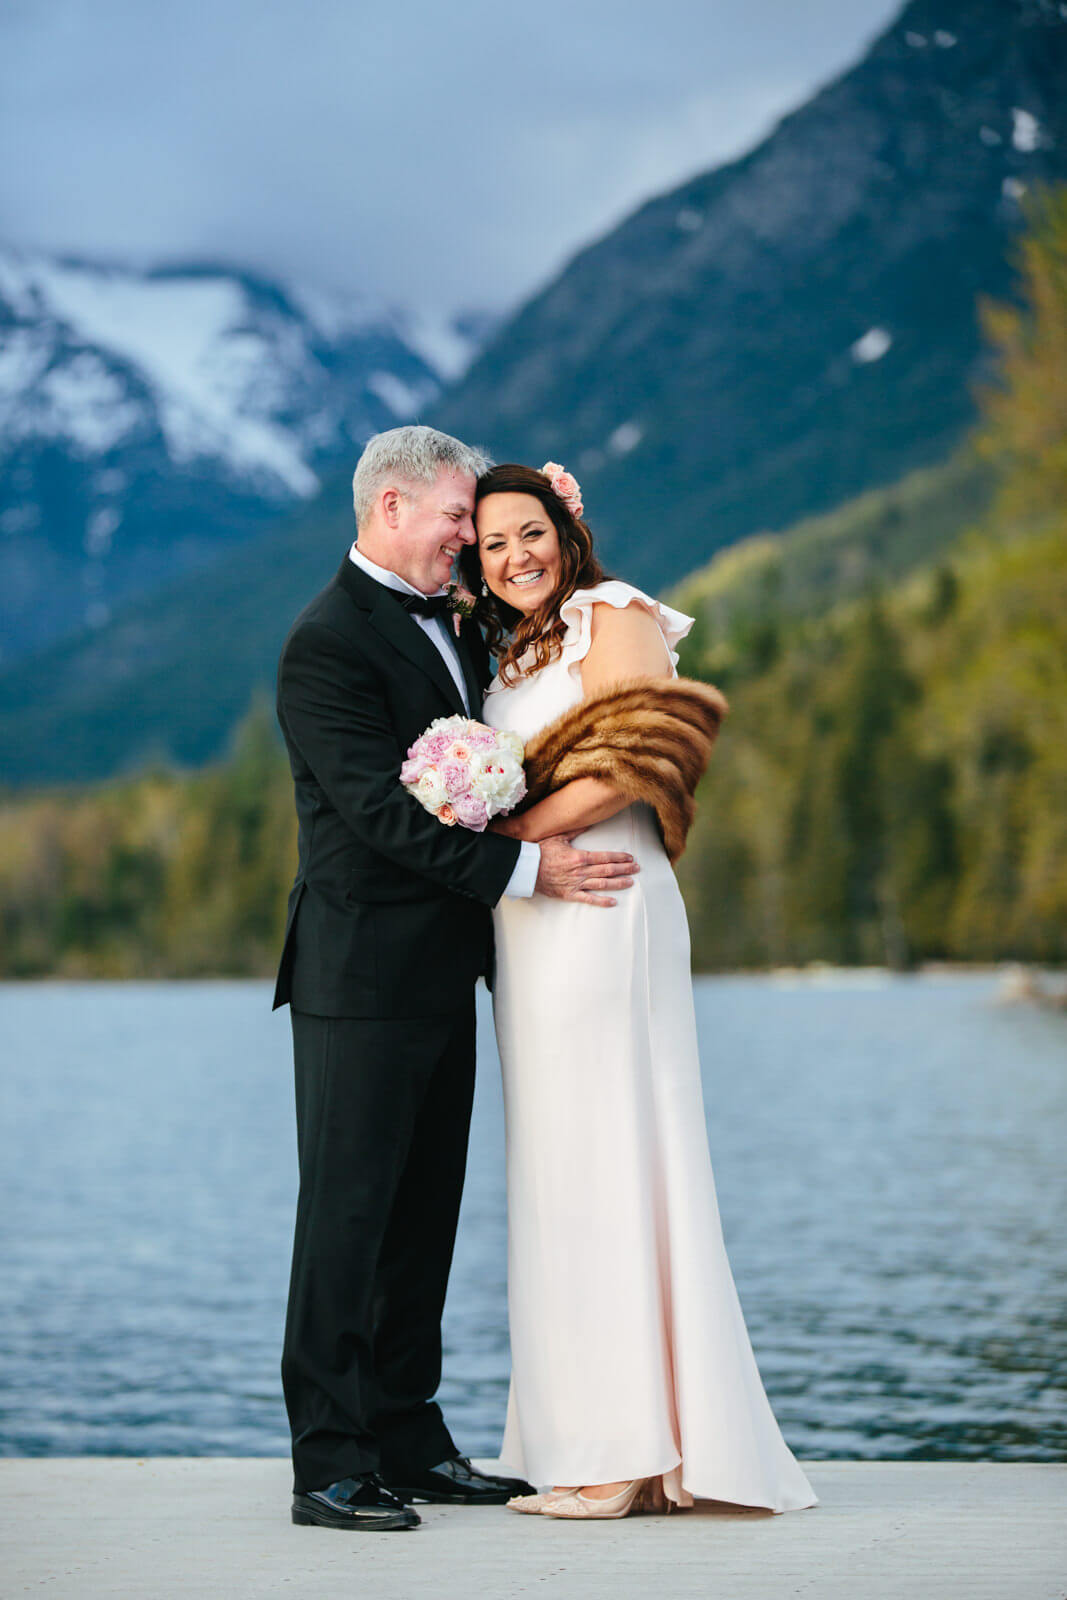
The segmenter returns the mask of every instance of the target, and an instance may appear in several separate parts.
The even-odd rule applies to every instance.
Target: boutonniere
[[[473,616],[476,605],[476,597],[464,586],[456,581],[447,585],[448,602],[452,617],[454,633],[459,638],[462,620]]]

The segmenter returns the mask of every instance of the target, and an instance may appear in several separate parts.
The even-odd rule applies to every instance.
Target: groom
[[[492,909],[502,894],[585,898],[588,891],[627,888],[635,865],[628,854],[579,852],[562,838],[536,845],[441,824],[399,785],[399,768],[408,747],[435,718],[457,713],[479,718],[491,663],[476,623],[463,621],[455,633],[444,588],[461,545],[472,543],[475,481],[489,464],[481,453],[431,428],[411,425],[380,434],[368,443],[352,479],[358,537],[334,578],[297,618],[282,650],[277,711],[289,754],[299,823],[299,855],[274,1003],[292,1008],[300,1182],[281,1372],[293,1439],[295,1523],[364,1529],[402,1529],[420,1522],[408,1501],[498,1505],[530,1486],[479,1472],[459,1453],[433,1397],[440,1379],[442,1313],[463,1181],[474,1078],[476,978],[491,969]]]

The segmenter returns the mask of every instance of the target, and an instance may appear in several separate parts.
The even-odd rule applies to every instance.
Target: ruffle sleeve
[[[695,619],[670,608],[637,588],[620,580],[606,580],[592,588],[576,590],[561,607],[560,614],[567,627],[560,658],[570,674],[580,680],[580,664],[590,647],[592,614],[595,603],[604,602],[622,610],[633,601],[640,601],[656,618],[668,647],[672,668],[676,672],[679,657],[675,648],[693,627]]]

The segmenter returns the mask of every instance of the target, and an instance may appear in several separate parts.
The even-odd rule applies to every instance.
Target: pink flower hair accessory
[[[582,516],[584,509],[580,487],[574,476],[559,463],[548,461],[541,469],[542,474],[549,479],[552,490],[565,505],[573,517],[578,518]]]

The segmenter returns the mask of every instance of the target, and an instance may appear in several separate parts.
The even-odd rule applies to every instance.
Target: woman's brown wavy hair
[[[476,482],[476,506],[492,493],[511,492],[532,495],[542,503],[558,534],[561,559],[560,577],[554,592],[529,616],[500,600],[493,592],[481,593],[482,571],[477,545],[463,546],[458,563],[463,582],[477,595],[476,619],[483,625],[490,650],[496,655],[501,679],[506,684],[518,677],[517,663],[531,645],[535,648],[529,671],[536,672],[560,655],[566,627],[560,615],[561,607],[575,591],[604,581],[605,575],[593,551],[592,534],[584,521],[573,516],[543,473],[520,464],[508,463],[493,467]]]

